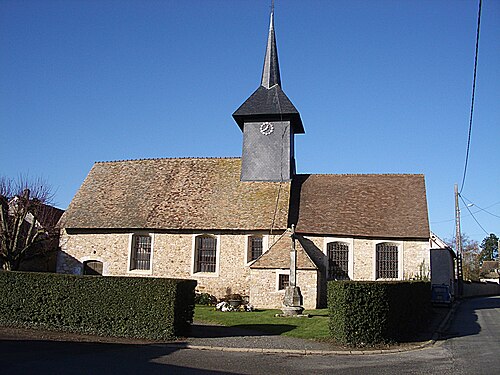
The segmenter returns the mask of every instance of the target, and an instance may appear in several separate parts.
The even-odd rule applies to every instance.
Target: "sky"
[[[270,0],[134,0],[0,0],[0,176],[14,179],[21,175],[44,179],[55,193],[54,204],[65,210],[95,161],[175,157],[241,157],[242,134],[231,115],[260,84],[269,20]],[[275,23],[282,87],[301,114],[306,134],[295,136],[298,173],[424,173],[431,229],[443,239],[454,236],[454,184],[462,185],[471,103],[478,5],[476,0],[379,0],[325,1],[275,0]],[[500,233],[500,0],[483,0],[474,112],[467,172],[461,195],[468,206],[461,201],[462,232],[479,242],[489,233]]]

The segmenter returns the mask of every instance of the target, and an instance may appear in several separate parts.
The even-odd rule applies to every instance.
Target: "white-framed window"
[[[193,259],[192,274],[203,274],[209,276],[218,276],[219,268],[220,240],[220,235],[204,234],[200,234],[198,235],[193,235]]]
[[[286,288],[290,283],[290,271],[288,270],[278,270],[276,273],[276,290],[279,291],[284,291]]]
[[[354,278],[354,242],[353,238],[327,237],[324,240],[324,253],[326,257],[327,278],[331,280],[348,280]]]
[[[268,236],[263,234],[254,234],[246,236],[245,251],[245,265],[254,261],[264,253],[268,250]]]
[[[135,233],[131,234],[130,241],[130,247],[128,263],[128,268],[129,272],[133,272],[150,274],[152,271],[153,245],[154,240],[153,239],[154,236],[148,233]]]
[[[375,244],[375,251],[374,264],[375,268],[374,272],[375,276],[375,280],[381,279],[384,280],[388,280],[393,279],[398,280],[402,278],[402,271],[403,267],[402,262],[402,248],[401,243],[388,241],[380,242]]]

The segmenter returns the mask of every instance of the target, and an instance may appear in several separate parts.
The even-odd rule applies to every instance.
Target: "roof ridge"
[[[313,173],[309,174],[305,173],[299,173],[301,174],[296,174],[296,176],[308,176],[306,175],[313,176],[425,176],[425,174],[423,173],[342,173],[338,174],[328,173]]]
[[[123,159],[103,161],[95,161],[95,164],[99,164],[114,163],[122,162],[143,161],[166,160],[219,160],[232,159],[230,160],[237,159],[241,159],[241,157],[168,157],[164,158],[149,158],[127,159]]]

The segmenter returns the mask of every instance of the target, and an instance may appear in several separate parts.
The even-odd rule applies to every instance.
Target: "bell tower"
[[[243,145],[242,156],[241,181],[290,181],[295,173],[294,142],[294,135],[305,133],[299,112],[281,89],[281,83],[274,26],[274,8],[270,15],[270,23],[263,70],[260,87],[233,113],[233,117],[243,133]]]

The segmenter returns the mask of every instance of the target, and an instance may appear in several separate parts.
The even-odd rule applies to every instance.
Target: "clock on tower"
[[[300,114],[282,90],[280,76],[274,26],[274,10],[270,16],[270,23],[265,58],[260,87],[233,113],[233,117],[243,132],[243,141],[241,181],[287,181],[291,180],[295,171],[294,146],[294,134],[304,134],[304,129],[301,121]]]

